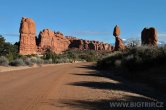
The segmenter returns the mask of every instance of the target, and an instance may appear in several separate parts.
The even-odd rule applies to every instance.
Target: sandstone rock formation
[[[119,26],[116,25],[114,28],[113,35],[116,37],[120,36],[120,30]]]
[[[153,46],[157,46],[158,39],[157,32],[155,28],[151,27],[152,28],[144,28],[141,34],[141,37],[142,45],[148,45]]]
[[[117,39],[115,41],[115,45],[114,49],[115,51],[122,50],[126,49],[126,47],[123,42],[123,40],[119,37],[114,38]]]
[[[66,37],[69,39],[70,43],[69,48],[76,48],[80,50],[89,50],[87,49],[92,50],[103,50],[110,51],[114,48],[109,44],[103,43],[104,42],[94,41],[84,40],[70,37]]]
[[[24,55],[32,54],[36,54],[36,48],[37,50],[36,43],[36,38],[35,40],[36,36],[36,28],[35,23],[32,19],[23,17],[21,21],[20,28],[20,43],[19,50],[19,54]]]
[[[112,51],[114,47],[109,44],[106,44],[102,42],[96,41],[91,41],[87,40],[79,39],[75,37],[69,36],[65,36],[60,32],[54,32],[48,29],[45,29],[39,33],[39,38],[36,37],[36,29],[35,24],[33,20],[29,18],[22,18],[22,20],[20,26],[20,41],[19,54],[24,55],[39,54],[43,54],[47,49],[51,49],[52,51],[56,53],[60,53],[68,49],[72,49],[87,50],[101,50]]]
[[[126,48],[126,47],[123,42],[123,41],[120,37],[120,28],[116,25],[114,29],[113,34],[115,37],[115,44],[114,51],[123,50]]]
[[[63,51],[67,50],[70,43],[69,41],[62,33],[58,32],[54,32],[48,29],[44,29],[44,30],[40,32],[39,37],[40,41],[39,46],[39,51],[37,51],[41,53],[43,52],[47,49],[49,48],[50,49],[54,52],[57,53],[61,53]]]

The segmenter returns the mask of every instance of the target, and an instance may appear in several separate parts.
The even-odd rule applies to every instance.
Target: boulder
[[[114,28],[113,33],[114,36],[116,37],[120,36],[120,30],[119,26],[116,25]]]

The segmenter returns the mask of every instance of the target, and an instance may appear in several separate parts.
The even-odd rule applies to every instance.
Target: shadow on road
[[[145,101],[150,102],[151,100],[145,98],[133,96],[129,96],[131,97],[126,97],[126,100],[125,101],[120,99],[115,99],[117,100],[113,99],[112,100],[110,99],[111,100],[106,99],[94,101],[77,100],[62,100],[61,103],[68,106],[72,109],[76,108],[88,110],[140,110],[140,108],[133,107],[131,108],[119,107],[115,107],[111,106],[112,101],[113,103],[118,102],[136,102],[141,101],[139,102]],[[156,110],[156,108],[141,108],[141,110]]]
[[[104,73],[104,72],[97,71],[94,66],[89,66],[85,65],[77,68],[84,68],[89,69],[94,71],[89,72],[84,74],[72,73],[72,75],[84,76],[101,77],[109,78],[109,79],[117,81],[119,83],[113,83],[104,81],[100,82],[90,81],[84,81],[76,82],[68,84],[67,85],[75,86],[79,86],[86,87],[93,89],[98,89],[115,90],[122,91],[126,92],[135,93],[146,97],[128,96],[124,97],[126,98],[120,99],[109,99],[111,100],[106,99],[94,101],[76,100],[65,100],[61,101],[61,103],[71,107],[74,108],[86,109],[91,110],[119,110],[123,109],[124,110],[124,108],[110,108],[110,102],[122,101],[139,102],[151,102],[155,101],[166,102],[166,98],[165,94],[159,91],[142,84],[135,83],[128,81],[123,78],[118,76],[114,76],[114,75],[109,73],[109,75]],[[147,108],[145,109],[141,108],[141,110],[156,110],[156,108]],[[135,108],[131,110],[140,110],[140,108]],[[158,109],[161,110],[163,109]],[[147,97],[149,98],[146,98]]]

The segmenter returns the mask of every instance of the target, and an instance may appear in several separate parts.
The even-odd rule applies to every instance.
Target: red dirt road
[[[142,90],[132,89],[137,86],[124,84],[117,80],[99,76],[99,72],[92,68],[93,64],[91,63],[76,63],[74,64],[67,64],[51,66],[34,68],[30,69],[20,70],[8,72],[0,72],[0,110],[86,110],[106,110],[111,108],[109,104],[111,101],[122,100],[153,100],[150,98],[145,96],[146,92],[150,92],[152,90],[145,90],[145,94]]]

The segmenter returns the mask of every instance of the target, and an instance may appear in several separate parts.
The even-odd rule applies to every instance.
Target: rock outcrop
[[[123,41],[120,37],[120,28],[116,25],[114,29],[113,34],[115,37],[115,44],[114,51],[123,50],[126,48],[126,47],[123,42]]]
[[[110,45],[102,42],[79,39],[75,37],[68,36],[64,36],[61,32],[54,32],[48,29],[45,29],[39,33],[39,38],[36,37],[36,28],[35,23],[32,19],[28,18],[22,18],[20,26],[20,39],[19,54],[24,55],[39,54],[43,54],[47,49],[51,49],[52,51],[56,53],[60,53],[68,49],[72,49],[87,50],[102,50],[111,51],[113,50],[113,46]]]
[[[24,55],[32,54],[36,54],[37,49],[36,42],[36,28],[35,23],[32,19],[23,17],[21,21],[20,28],[20,43],[19,50],[19,54]]]
[[[157,32],[155,28],[151,27],[152,28],[144,28],[141,34],[141,37],[142,45],[157,46],[158,39]]]
[[[48,29],[45,29],[39,33],[39,37],[40,41],[39,40],[40,44],[39,42],[39,48],[38,52],[41,53],[45,51],[45,50],[49,48],[50,49],[54,52],[56,53],[60,53],[68,49],[68,47],[70,43],[70,42],[62,33],[58,32],[54,32]]]
[[[112,51],[113,47],[109,44],[97,41],[84,40],[75,38],[73,37],[74,38],[70,37],[66,37],[69,39],[70,43],[69,48],[76,48],[80,50],[97,50],[95,51],[100,50]]]

